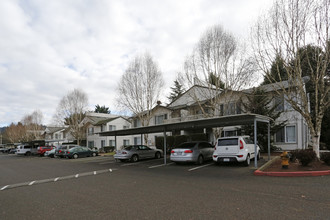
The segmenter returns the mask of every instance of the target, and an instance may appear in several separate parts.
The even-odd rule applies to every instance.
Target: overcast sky
[[[152,0],[46,0],[0,0],[0,126],[8,125],[12,122],[18,123],[24,115],[29,114],[38,109],[44,114],[44,124],[50,124],[52,116],[61,98],[75,88],[80,88],[88,94],[90,109],[93,110],[96,104],[108,106],[113,114],[118,112],[115,106],[116,87],[119,80],[131,59],[138,53],[149,51],[158,64],[165,78],[167,88],[172,87],[177,73],[181,69],[184,58],[190,53],[204,31],[215,24],[222,24],[225,29],[242,38],[249,34],[249,28],[261,12],[269,6],[271,0]],[[168,96],[169,88],[163,96]]]

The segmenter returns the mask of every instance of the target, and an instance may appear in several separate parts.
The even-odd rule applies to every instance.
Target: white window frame
[[[128,139],[124,139],[123,141],[123,145],[126,146],[130,145],[130,140]]]
[[[88,130],[88,135],[94,135],[94,127],[89,127]]]
[[[275,133],[275,139],[274,137],[275,143],[284,143],[288,144],[297,143],[297,126],[295,125],[287,125],[282,128],[283,130],[284,128],[284,142],[277,142],[277,138]],[[293,127],[294,129],[294,137],[293,135],[294,140],[290,141],[289,139],[288,141],[289,136],[288,133],[288,129],[289,127]]]
[[[115,147],[116,143],[115,144],[115,140],[109,140],[109,146],[112,147],[112,146]]]
[[[110,131],[115,131],[116,129],[116,125],[110,125],[108,126],[109,130]]]
[[[297,136],[296,125],[288,125],[286,126],[285,127],[285,143],[296,143],[297,141]],[[290,141],[287,139],[289,138],[288,131],[288,127],[293,127],[294,129],[294,137],[293,135],[294,140]]]

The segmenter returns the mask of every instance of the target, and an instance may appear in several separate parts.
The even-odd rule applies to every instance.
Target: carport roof
[[[169,123],[158,125],[142,127],[134,128],[119,130],[103,132],[99,133],[100,136],[122,136],[139,134],[156,133],[167,131],[193,129],[211,128],[220,127],[233,126],[251,124],[256,120],[258,122],[263,122],[268,123],[272,119],[266,116],[255,114],[246,113],[248,114],[242,114],[227,116],[199,119],[181,122]]]

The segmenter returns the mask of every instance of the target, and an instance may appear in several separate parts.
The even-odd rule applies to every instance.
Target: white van
[[[37,150],[38,146],[36,145],[21,145],[17,146],[17,149],[16,154],[19,155],[24,155],[28,156],[33,154],[37,154]]]
[[[225,162],[244,162],[245,167],[250,165],[250,159],[254,158],[257,154],[257,158],[259,161],[260,157],[260,149],[258,145],[257,148],[257,153],[256,155],[255,152],[255,147],[253,142],[250,138],[249,136],[238,136],[234,137],[227,137],[219,138],[215,146],[215,150],[213,154],[213,160],[218,163]]]

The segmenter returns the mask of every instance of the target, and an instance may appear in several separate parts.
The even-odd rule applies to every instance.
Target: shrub
[[[194,134],[190,135],[191,141],[207,141],[207,135],[204,133],[197,133],[199,134]]]
[[[294,150],[290,152],[290,160],[291,162],[295,162],[297,158],[297,156],[299,152],[299,150]]]
[[[320,159],[326,163],[326,164],[330,166],[330,152],[326,152],[321,154],[321,158]]]
[[[298,150],[296,154],[296,157],[301,164],[302,166],[306,166],[314,160],[316,159],[316,154],[313,150],[309,149],[305,149],[307,150]]]
[[[102,150],[99,151],[107,153],[112,152],[114,151],[115,147],[113,146],[106,146],[100,149]]]
[[[183,143],[188,141],[188,136],[184,135],[177,135],[179,136],[175,136],[174,145],[176,147]]]

